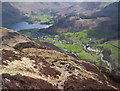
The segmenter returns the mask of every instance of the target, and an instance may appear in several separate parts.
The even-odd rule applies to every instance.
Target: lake
[[[50,25],[46,24],[30,24],[27,22],[19,22],[21,23],[17,23],[7,27],[7,28],[17,31],[28,29],[39,29],[48,28],[54,24],[48,24]]]

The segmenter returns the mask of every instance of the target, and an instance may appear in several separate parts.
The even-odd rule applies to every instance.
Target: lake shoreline
[[[51,27],[53,24],[40,24],[36,23],[30,24],[29,22],[23,21],[22,22],[16,23],[12,25],[6,27],[6,28],[11,29],[17,31],[29,29],[43,29]]]

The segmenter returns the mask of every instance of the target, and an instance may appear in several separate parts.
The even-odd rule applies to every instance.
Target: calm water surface
[[[37,29],[48,28],[53,25],[51,24],[47,25],[49,24],[30,24],[27,22],[19,22],[21,23],[17,23],[12,25],[8,27],[7,28],[17,31],[18,31],[26,29]]]

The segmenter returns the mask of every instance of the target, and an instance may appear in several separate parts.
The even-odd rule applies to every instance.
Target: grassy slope
[[[31,15],[27,21],[29,22],[40,23],[48,23],[53,24],[54,22],[51,18],[53,17],[51,15],[47,15],[42,12],[39,12],[33,15]]]
[[[63,44],[57,43],[56,45],[70,51],[75,52],[79,52],[83,51],[83,47],[80,45],[67,44]]]
[[[67,36],[72,40],[76,41],[77,42],[81,42],[88,43],[89,42],[87,38],[87,34],[89,30],[82,30],[84,31],[73,33],[62,33],[66,36]]]

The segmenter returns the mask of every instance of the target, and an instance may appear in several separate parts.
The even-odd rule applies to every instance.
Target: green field
[[[76,42],[80,42],[87,43],[89,42],[87,36],[87,34],[89,30],[84,30],[80,32],[70,33],[64,33],[62,34],[66,36],[71,40],[72,40]]]
[[[55,45],[67,50],[73,52],[77,53],[83,51],[83,47],[80,45],[67,44],[63,44],[57,43]]]
[[[45,23],[54,24],[54,20],[52,20],[53,16],[44,14],[43,12],[38,12],[34,15],[32,15],[28,18],[27,22],[36,23]]]

